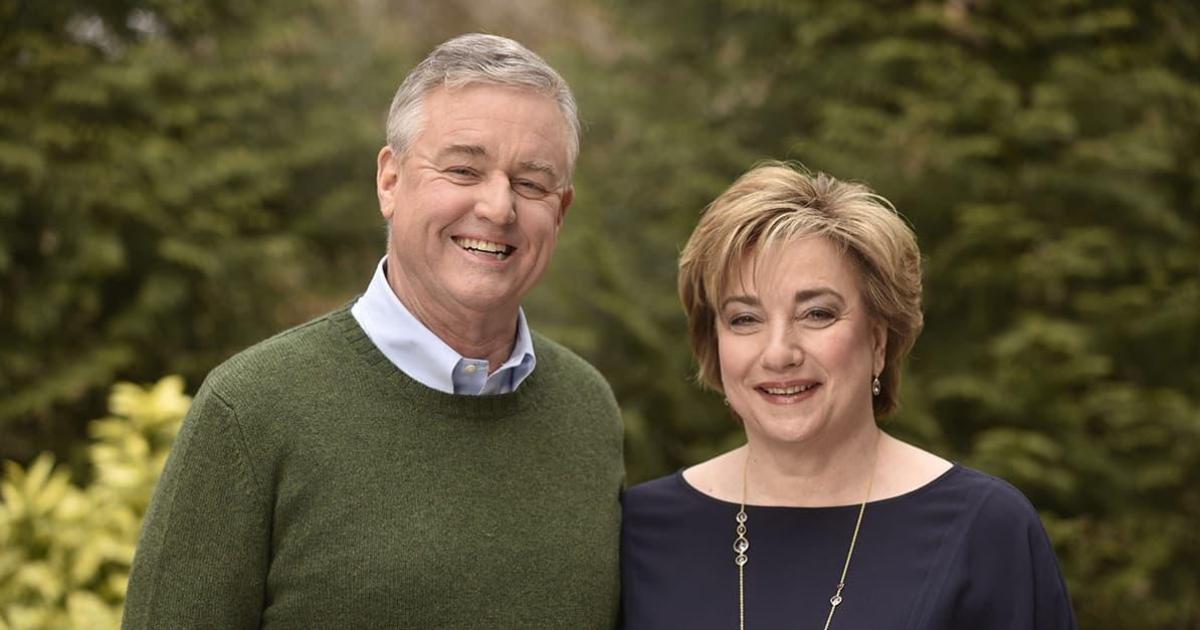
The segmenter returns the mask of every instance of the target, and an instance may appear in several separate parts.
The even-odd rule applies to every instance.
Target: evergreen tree
[[[150,380],[164,373],[181,372],[194,387],[207,370],[234,351],[346,298],[357,289],[342,280],[370,269],[369,247],[379,238],[370,185],[379,132],[380,83],[360,84],[372,58],[348,33],[354,26],[333,3],[133,0],[97,2],[9,2],[0,3],[0,264],[0,449],[0,456],[28,460],[35,449],[51,446],[63,454],[103,404],[103,391],[118,377]]]
[[[565,337],[572,334],[611,379],[626,413],[631,481],[667,472],[732,446],[740,434],[717,400],[683,384],[689,368],[682,315],[672,292],[675,258],[703,205],[758,159],[787,158],[846,179],[865,181],[894,203],[914,225],[926,257],[926,329],[907,368],[903,410],[886,429],[951,458],[1001,475],[1019,485],[1039,507],[1058,547],[1084,628],[1193,628],[1200,622],[1199,541],[1191,532],[1200,516],[1200,494],[1190,482],[1200,470],[1200,154],[1200,10],[1184,2],[1053,1],[1034,3],[949,1],[940,3],[725,0],[663,4],[615,3],[621,46],[604,68],[607,83],[578,82],[584,111],[594,114],[575,216],[590,229],[566,236],[575,247],[554,273]]]

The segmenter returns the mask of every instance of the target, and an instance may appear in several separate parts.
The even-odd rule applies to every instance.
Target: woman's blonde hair
[[[679,265],[679,294],[689,321],[690,343],[699,367],[697,377],[701,384],[722,392],[716,323],[719,302],[749,256],[786,246],[804,237],[819,236],[840,247],[858,268],[864,299],[873,320],[887,327],[884,369],[879,376],[883,391],[873,399],[876,417],[883,417],[898,408],[902,361],[913,345],[923,325],[921,263],[915,235],[890,202],[863,185],[840,181],[824,173],[810,174],[801,167],[786,163],[772,162],[758,166],[742,176],[706,208],[682,252]]]

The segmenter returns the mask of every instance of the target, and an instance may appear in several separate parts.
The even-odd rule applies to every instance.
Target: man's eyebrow
[[[487,150],[483,147],[479,145],[459,144],[453,144],[440,149],[436,154],[438,158],[443,158],[458,155],[470,157],[487,157]]]
[[[464,156],[474,158],[483,158],[488,156],[488,151],[484,146],[469,144],[451,144],[439,150],[436,155],[438,159],[454,156]],[[552,163],[545,160],[536,159],[523,161],[519,164],[520,169],[525,172],[533,171],[546,174],[553,180],[557,181],[559,177],[558,172]]]
[[[544,173],[554,180],[558,181],[558,174],[552,163],[544,160],[531,160],[520,162],[520,169],[525,172],[532,171]]]

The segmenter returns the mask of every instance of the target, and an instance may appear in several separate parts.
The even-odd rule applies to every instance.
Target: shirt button
[[[465,373],[471,374],[475,373],[478,369],[476,365],[472,364],[467,364],[464,369]]]

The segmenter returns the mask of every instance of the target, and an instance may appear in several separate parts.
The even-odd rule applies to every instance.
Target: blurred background
[[[717,397],[696,387],[675,289],[676,257],[704,205],[758,160],[785,159],[870,185],[893,202],[915,227],[925,256],[927,325],[905,372],[903,408],[885,427],[899,437],[1012,481],[1037,505],[1058,550],[1083,629],[1200,629],[1200,64],[1200,6],[1193,1],[761,0],[430,2],[411,0],[0,0],[0,461],[0,628],[113,627],[145,502],[189,399],[211,367],[253,342],[343,304],[364,290],[385,245],[372,179],[387,106],[400,79],[431,47],[453,35],[478,30],[514,37],[544,56],[573,85],[586,127],[576,193],[550,274],[526,301],[532,325],[591,360],[611,381],[626,421],[628,482],[659,476],[733,446],[742,438]]]

